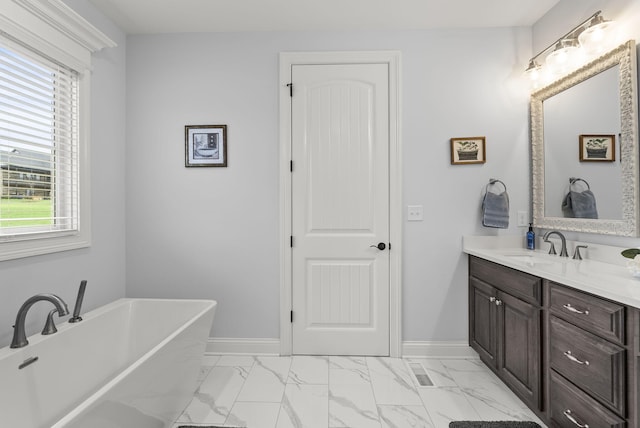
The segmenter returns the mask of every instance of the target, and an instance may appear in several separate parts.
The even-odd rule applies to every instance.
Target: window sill
[[[88,233],[77,233],[71,235],[20,241],[0,243],[0,261],[12,260],[21,258],[54,253],[89,247],[91,243],[90,237]]]

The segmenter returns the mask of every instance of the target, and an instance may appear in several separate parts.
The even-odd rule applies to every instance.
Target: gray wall
[[[87,279],[88,283],[84,306],[87,310],[107,303],[125,295],[125,177],[125,68],[126,36],[98,13],[84,0],[71,1],[67,3],[120,45],[94,55],[94,70],[92,76],[91,139],[92,247],[85,249],[0,262],[0,347],[7,346],[10,342],[17,310],[26,299],[35,294],[45,292],[57,294],[67,302],[72,310],[80,280]],[[39,303],[32,310],[27,319],[29,335],[42,329],[46,314],[51,308],[49,304]]]
[[[403,305],[403,339],[434,341],[465,340],[467,336],[466,256],[461,253],[461,237],[466,234],[524,234],[526,229],[515,226],[516,210],[529,211],[528,93],[521,76],[532,50],[539,51],[598,8],[608,17],[622,20],[634,38],[640,39],[640,28],[629,23],[638,21],[640,7],[636,0],[563,0],[532,29],[526,28],[376,32],[228,33],[133,36],[127,38],[85,0],[67,0],[68,4],[115,40],[120,47],[95,54],[92,115],[92,172],[93,246],[87,249],[0,263],[0,346],[8,344],[17,307],[30,295],[44,291],[57,293],[72,304],[80,279],[90,280],[85,305],[88,310],[125,295],[133,296],[214,298],[221,302],[212,334],[217,337],[278,338],[279,301],[278,88],[278,52],[286,51],[351,50],[400,50],[402,54],[403,205],[425,205],[425,222],[404,222]],[[229,168],[184,169],[184,128],[188,124],[227,124],[229,128]],[[506,181],[512,201],[511,229],[505,231],[482,228],[479,209],[483,188],[490,176]],[[455,166],[449,165],[449,137],[487,136],[487,164]],[[628,246],[637,245],[638,240],[576,234],[580,239]],[[41,328],[42,315],[28,318],[31,333]]]
[[[461,251],[461,237],[465,234],[524,234],[526,229],[515,227],[515,210],[529,211],[528,93],[521,76],[530,55],[531,38],[529,28],[503,28],[499,29],[374,32],[231,33],[142,35],[127,38],[127,294],[133,296],[216,298],[219,304],[212,336],[236,338],[279,338],[279,265],[278,53],[284,51],[369,50],[401,50],[402,58],[403,205],[425,205],[425,222],[404,223],[403,304],[403,339],[435,341],[467,340],[467,299],[466,258]],[[223,124],[228,125],[229,168],[184,168],[184,125]],[[508,232],[481,227],[480,205],[483,188],[491,176],[505,181],[511,194],[512,226]],[[449,137],[487,136],[487,164],[481,165],[450,166]]]

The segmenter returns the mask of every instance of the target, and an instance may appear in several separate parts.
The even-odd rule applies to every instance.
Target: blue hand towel
[[[483,226],[495,228],[508,228],[509,224],[509,198],[507,193],[506,186],[502,181],[490,178],[489,183],[486,187],[482,205],[483,217]],[[500,194],[492,193],[488,188],[496,183],[501,183],[505,190]]]
[[[570,183],[570,187],[569,191],[562,201],[562,209],[565,217],[576,218],[582,218],[597,219],[598,216],[595,197],[588,184],[585,180],[573,177],[569,179]],[[581,191],[575,190],[575,182],[580,181],[585,183],[588,189]]]

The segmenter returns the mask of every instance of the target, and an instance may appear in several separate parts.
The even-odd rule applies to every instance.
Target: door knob
[[[374,247],[380,250],[385,250],[386,248],[386,244],[381,242],[380,243],[376,245],[372,245],[369,247]]]

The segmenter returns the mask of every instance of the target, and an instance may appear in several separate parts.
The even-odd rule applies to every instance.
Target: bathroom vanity
[[[577,260],[522,249],[515,245],[497,245],[488,238],[484,243],[465,238],[465,251],[469,256],[469,342],[484,363],[550,427],[638,427],[640,342],[640,279],[632,278],[623,265],[595,260]],[[607,254],[607,247],[593,248],[593,254]],[[616,249],[608,251],[615,255]]]
[[[633,278],[627,270],[619,248],[588,243],[587,258],[580,260],[526,250],[523,236],[494,236],[490,237],[464,237],[463,248],[469,256],[469,343],[486,365],[550,427],[577,428],[640,427],[639,407],[640,393],[640,278]],[[530,103],[532,200],[533,225],[538,229],[632,237],[640,236],[640,202],[636,42],[631,40],[532,94]],[[596,168],[575,155],[575,143],[584,130],[594,126],[615,130],[619,140],[619,162],[611,162],[607,169]],[[575,177],[587,178],[602,209],[596,218],[573,218],[562,211],[562,201]],[[596,98],[612,107],[605,109],[593,109],[582,100]],[[583,242],[569,243],[569,254]]]

